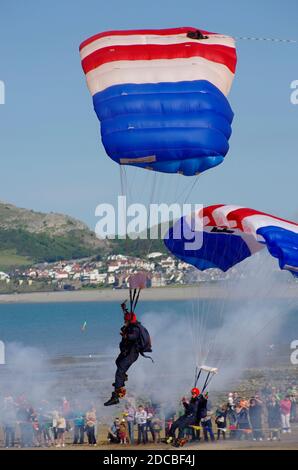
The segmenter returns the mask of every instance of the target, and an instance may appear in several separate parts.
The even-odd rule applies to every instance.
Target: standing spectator
[[[210,436],[210,440],[213,441],[215,441],[214,432],[213,434],[212,424],[211,413],[209,410],[206,414],[206,416],[202,416],[201,419],[201,424],[203,429],[204,441],[208,442],[208,435]]]
[[[86,414],[86,432],[88,440],[88,444],[96,446],[95,428],[96,426],[96,411],[95,407],[92,407]]]
[[[134,445],[134,431],[135,413],[135,409],[131,404],[127,404],[125,407],[125,411],[126,419],[128,427],[128,431],[130,444]]]
[[[155,433],[152,420],[153,420],[153,411],[151,408],[147,408],[147,416],[146,431],[147,439],[148,437],[148,432],[150,431],[152,437],[152,441],[155,442]]]
[[[262,424],[262,402],[256,397],[257,398],[252,398],[249,403],[250,403],[249,410],[249,417],[252,428],[253,438],[253,440],[258,440],[262,441],[263,439]]]
[[[64,417],[61,413],[58,414],[57,423],[57,443],[56,447],[65,447],[65,440],[66,424],[66,420]]]
[[[291,423],[296,421],[297,409],[297,402],[295,397],[294,394],[291,394],[290,398],[291,402],[290,419],[290,421]],[[292,390],[291,393],[293,393]]]
[[[239,404],[237,405],[235,409],[237,418],[237,436],[239,439],[246,438],[251,432],[251,427],[249,421],[248,409],[247,409],[245,400],[240,400]]]
[[[275,396],[272,396],[268,402],[267,402],[268,424],[270,431],[269,437],[268,440],[275,440],[278,438],[279,432],[281,425],[281,415],[279,403],[277,401]]]
[[[44,445],[48,447],[49,446],[53,443],[52,432],[51,434],[52,424],[52,420],[50,415],[48,414],[41,414],[39,418],[41,433]]]
[[[126,418],[123,418],[120,423],[119,426],[119,432],[120,444],[127,444],[128,438],[128,428],[127,423],[125,419]]]
[[[31,416],[32,421],[33,435],[33,440],[34,446],[39,447],[41,447],[42,443],[42,433],[41,428],[39,422],[39,418],[37,414],[38,413],[33,412]]]
[[[17,422],[19,423],[20,431],[20,446],[23,447],[32,447],[33,443],[33,431],[31,419],[31,414],[29,410],[29,408],[26,402],[22,400],[17,411]]]
[[[220,410],[219,408],[216,412],[215,422],[217,425],[217,440],[221,439],[220,438],[220,434],[222,434],[223,439],[225,440],[226,436],[226,424],[227,408],[224,406],[222,406]]]
[[[141,444],[141,441],[143,441],[143,444],[147,444],[146,422],[147,424],[147,413],[144,408],[141,404],[138,408],[138,411],[136,411],[135,417],[138,428],[138,444]]]
[[[84,444],[84,440],[85,422],[85,418],[83,412],[77,412],[75,413],[74,422],[74,438],[73,443],[74,445],[79,444]]]
[[[57,443],[58,436],[57,429],[57,423],[59,416],[59,414],[57,410],[54,410],[52,413],[52,424],[53,440],[53,444],[56,445]]]
[[[281,418],[282,422],[282,432],[284,433],[288,432],[289,433],[291,432],[290,417],[291,408],[292,404],[289,395],[286,395],[285,398],[280,401]]]
[[[230,439],[235,439],[237,435],[237,413],[236,413],[234,404],[232,405],[228,404],[227,409],[227,415],[226,415],[228,422],[229,435]]]
[[[158,418],[154,418],[153,422],[153,426],[155,437],[155,443],[160,443],[161,441],[162,422],[162,420]]]
[[[233,394],[231,391],[228,395],[228,404],[230,407],[234,406],[234,401]]]

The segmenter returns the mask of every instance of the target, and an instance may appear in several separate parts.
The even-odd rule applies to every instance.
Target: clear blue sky
[[[0,79],[6,84],[6,104],[0,106],[0,149],[1,161],[0,184],[0,199],[35,210],[63,212],[84,220],[93,228],[95,223],[94,210],[99,202],[113,202],[120,189],[118,166],[106,156],[100,142],[98,123],[81,68],[78,48],[81,41],[98,32],[112,29],[159,28],[181,26],[191,26],[236,36],[249,36],[298,38],[298,0],[252,0],[248,1],[228,0],[105,0],[43,0],[1,0],[0,21]],[[298,107],[290,103],[290,83],[298,77],[298,44],[289,44],[251,41],[238,41],[238,69],[230,97],[230,101],[235,113],[230,151],[224,164],[203,174],[191,198],[193,202],[208,204],[221,202],[244,205],[289,218],[298,215],[297,186],[298,164]],[[169,200],[175,199],[174,185],[169,182],[167,196]]]

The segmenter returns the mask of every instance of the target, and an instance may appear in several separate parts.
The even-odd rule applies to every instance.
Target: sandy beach
[[[245,287],[244,283],[234,285],[223,283],[202,283],[195,286],[162,287],[143,289],[142,294],[142,301],[182,300],[203,298],[204,299],[215,298],[248,299],[250,294],[249,289]],[[96,289],[92,290],[65,291],[53,292],[40,292],[26,293],[0,294],[0,304],[17,303],[40,303],[63,302],[79,302],[122,301],[129,298],[129,293],[127,289]],[[270,293],[270,298],[298,298],[298,292],[297,285],[293,284],[288,286],[273,287]],[[258,295],[262,298],[262,290]]]
[[[129,298],[129,293],[127,289],[96,289],[92,290],[65,291],[57,292],[36,292],[26,293],[4,294],[0,294],[0,304],[17,303],[40,303],[63,302],[115,302],[122,301]],[[213,284],[208,283],[190,287],[159,287],[142,290],[142,301],[165,300],[208,299],[233,297],[235,299],[244,299],[249,298],[249,289],[239,288],[231,294],[231,287],[224,284],[215,283]],[[270,297],[279,298],[298,298],[298,285],[294,285],[285,290],[283,286],[279,289],[272,289],[272,293],[270,293]],[[262,292],[259,293],[260,297],[262,297]]]

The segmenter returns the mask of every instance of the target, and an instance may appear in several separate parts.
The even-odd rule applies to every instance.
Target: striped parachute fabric
[[[248,257],[266,247],[271,255],[279,260],[280,268],[290,271],[294,276],[298,277],[298,224],[255,210],[238,206],[228,205],[214,205],[205,208],[196,217],[202,218],[202,226],[203,234],[201,247],[194,250],[186,248],[184,236],[185,228],[181,223],[188,224],[187,218],[180,219],[176,224],[180,224],[182,236],[178,238],[174,237],[173,233],[179,233],[175,227],[171,228],[165,238],[165,246],[176,256],[201,270],[216,268],[226,271]],[[190,225],[189,231],[193,230]]]
[[[100,33],[84,41],[80,47],[82,66],[85,73],[88,87],[93,98],[94,109],[101,124],[102,141],[107,154],[120,165],[131,165],[167,173],[180,173],[186,175],[198,174],[221,163],[228,151],[233,113],[226,97],[231,87],[236,67],[236,52],[234,40],[230,37],[199,30],[189,27],[170,29],[150,30],[113,31]]]

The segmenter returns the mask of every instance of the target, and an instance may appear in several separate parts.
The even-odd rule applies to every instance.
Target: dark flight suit
[[[136,323],[129,323],[128,326],[122,326],[121,331],[123,336],[122,340],[119,345],[121,351],[115,362],[116,362],[117,368],[115,376],[115,383],[114,385],[116,390],[124,386],[127,371],[133,363],[137,360],[139,356],[138,343],[140,333]]]

